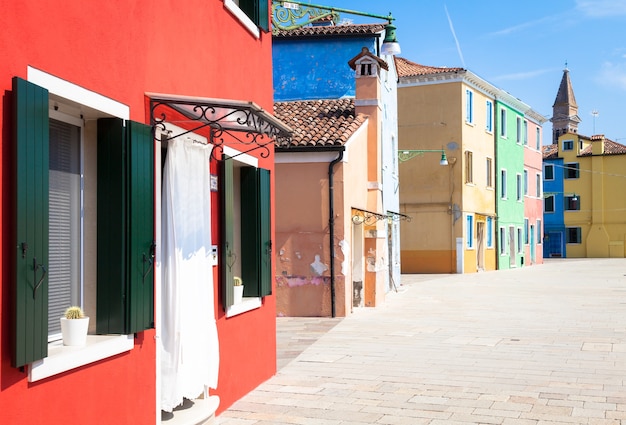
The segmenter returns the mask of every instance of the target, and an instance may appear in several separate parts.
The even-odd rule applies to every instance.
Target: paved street
[[[543,265],[514,270],[465,275],[404,275],[398,292],[389,293],[382,307],[358,309],[346,319],[278,318],[279,370],[277,374],[219,416],[216,421],[219,425],[258,424],[362,425],[367,424],[412,425],[469,424],[539,425],[550,424],[626,424],[626,260],[601,259],[551,260]]]

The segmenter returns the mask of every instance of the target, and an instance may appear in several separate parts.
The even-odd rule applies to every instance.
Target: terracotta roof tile
[[[617,155],[626,154],[626,146],[608,139],[605,139],[603,135],[591,136],[590,140],[594,143],[602,143],[602,140],[604,140],[604,155]],[[592,156],[592,145],[589,145],[581,151],[579,156]]]
[[[309,26],[302,27],[290,30],[282,30],[278,29],[271,35],[276,38],[284,38],[308,36],[312,36],[343,35],[347,36],[358,35],[375,35],[385,30],[385,24],[342,24],[338,25],[331,25]]]
[[[543,159],[554,159],[558,158],[558,145],[556,144],[549,144],[551,145],[546,145],[542,146],[542,149]]]
[[[399,77],[406,77],[426,75],[431,74],[454,73],[465,71],[465,69],[456,67],[452,68],[446,67],[436,67],[421,65],[400,57],[394,57],[397,71]]]
[[[354,133],[366,120],[366,115],[355,113],[354,99],[350,98],[345,99],[274,102],[274,115],[294,130],[290,146],[309,147],[317,147],[340,146],[344,145]]]

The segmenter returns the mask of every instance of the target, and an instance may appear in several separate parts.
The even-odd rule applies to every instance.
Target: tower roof
[[[572,107],[577,108],[577,104],[575,98],[573,89],[569,75],[569,71],[566,67],[563,72],[563,75],[553,107],[563,105]]]

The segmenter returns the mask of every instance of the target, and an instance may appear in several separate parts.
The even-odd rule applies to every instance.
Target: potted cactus
[[[72,306],[65,310],[64,316],[60,318],[62,335],[63,341],[63,345],[70,346],[85,346],[89,322],[89,317],[85,316],[83,310],[78,306]]]
[[[238,304],[242,302],[243,296],[243,283],[241,278],[237,276],[233,276],[234,294],[234,304]]]

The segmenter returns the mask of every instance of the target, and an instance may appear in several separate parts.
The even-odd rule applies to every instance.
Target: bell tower
[[[566,64],[555,101],[553,105],[553,115],[550,120],[553,126],[553,138],[552,143],[556,144],[560,135],[568,133],[578,133],[578,125],[581,121],[578,115],[578,107],[575,98],[573,89],[569,75],[569,71]]]

